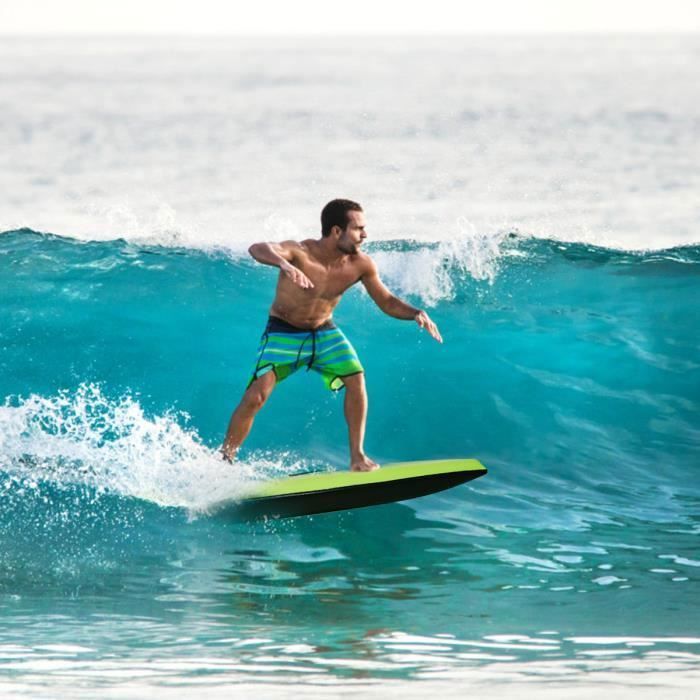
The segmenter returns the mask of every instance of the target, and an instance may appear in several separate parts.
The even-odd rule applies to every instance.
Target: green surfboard
[[[251,488],[239,501],[221,505],[217,511],[218,515],[237,520],[251,520],[269,518],[286,518],[358,508],[405,500],[441,491],[471,480],[488,473],[486,468],[476,459],[445,459],[388,464],[373,472],[353,472],[347,471],[306,473],[259,484]]]

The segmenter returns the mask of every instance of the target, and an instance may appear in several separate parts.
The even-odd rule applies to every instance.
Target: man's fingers
[[[313,284],[307,276],[302,273],[301,274],[301,279],[302,285],[300,285],[304,288],[313,288]]]
[[[296,284],[302,288],[313,288],[314,286],[308,277],[302,272],[296,268],[292,267],[285,271],[288,277]]]
[[[438,330],[436,325],[432,322],[431,321],[428,327],[428,330],[432,337],[438,341],[438,342],[442,342],[442,338]]]
[[[303,273],[299,271],[298,276],[298,282],[302,288],[313,288],[313,285],[309,278]]]
[[[432,337],[436,340],[442,344],[443,340],[436,325],[428,316],[425,312],[420,312],[416,317],[416,321],[420,327],[426,329]]]

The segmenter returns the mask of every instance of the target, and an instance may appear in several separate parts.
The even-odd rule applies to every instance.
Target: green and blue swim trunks
[[[325,386],[332,391],[338,391],[344,387],[343,378],[360,373],[364,371],[356,352],[341,330],[330,320],[314,330],[298,328],[275,316],[270,316],[265,330],[261,338],[256,365],[248,386],[256,379],[268,371],[273,370],[279,383],[302,367],[315,371],[320,374]]]

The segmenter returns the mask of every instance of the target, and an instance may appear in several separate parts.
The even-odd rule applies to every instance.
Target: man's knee
[[[250,410],[257,411],[261,409],[269,397],[275,384],[274,376],[273,372],[269,372],[255,380],[249,387],[244,394],[243,399],[243,404]]]
[[[243,403],[248,410],[256,411],[260,410],[265,403],[267,398],[261,390],[257,389],[253,389],[251,388],[246,391],[243,398]]]

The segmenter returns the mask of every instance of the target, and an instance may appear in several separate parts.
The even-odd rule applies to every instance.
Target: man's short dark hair
[[[344,230],[348,223],[347,211],[363,211],[362,207],[356,202],[346,199],[334,199],[326,204],[321,213],[322,235],[325,237],[329,235],[333,226],[339,226]]]

